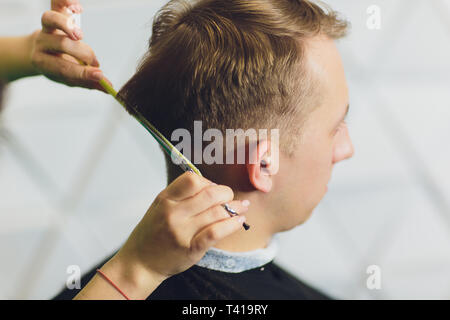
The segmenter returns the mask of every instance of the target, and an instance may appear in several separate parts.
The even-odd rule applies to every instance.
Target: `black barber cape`
[[[330,298],[299,280],[276,264],[272,260],[262,266],[236,273],[219,271],[206,268],[195,265],[183,272],[165,280],[146,300],[264,300],[306,300],[304,299],[318,300],[329,299]],[[75,297],[80,290],[73,290],[65,289],[54,298],[58,300],[71,299]],[[89,281],[95,275],[96,269],[101,267],[108,260],[106,260],[83,277],[81,282],[83,288]]]

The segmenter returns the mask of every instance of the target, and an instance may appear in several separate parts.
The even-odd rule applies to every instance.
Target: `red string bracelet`
[[[126,300],[130,300],[130,299],[118,286],[114,284],[112,280],[111,280],[99,269],[95,270],[104,277],[103,278],[109,282],[123,297],[125,297]]]

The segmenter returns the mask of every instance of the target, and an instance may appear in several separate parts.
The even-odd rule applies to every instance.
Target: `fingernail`
[[[95,71],[91,73],[91,79],[95,81],[99,81],[103,79],[103,73],[100,71]]]
[[[104,78],[105,81],[112,87],[113,87],[113,84],[106,78]]]
[[[78,40],[81,40],[83,36],[83,33],[81,29],[77,27],[74,27],[73,33]]]
[[[248,200],[244,200],[240,203],[244,206],[247,207],[250,205],[250,201]]]
[[[93,66],[98,67],[100,67],[100,64],[98,60],[96,59],[98,58],[95,58],[93,64],[94,62]]]
[[[246,221],[246,217],[244,216],[239,216],[238,221],[238,222],[242,223]]]

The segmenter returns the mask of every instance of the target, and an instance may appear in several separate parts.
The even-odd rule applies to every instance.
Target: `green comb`
[[[167,139],[149,122],[138,112],[135,109],[134,112],[133,117],[153,136],[167,154],[173,158],[171,159],[176,159],[180,167],[185,171],[190,171],[202,176],[200,170],[188,159]],[[115,89],[104,79],[99,81],[100,85],[104,88],[106,92],[112,96],[125,108],[124,102],[120,100]],[[239,214],[231,208],[226,204],[222,207],[232,216]],[[244,222],[243,226],[245,230],[249,230],[250,226]]]

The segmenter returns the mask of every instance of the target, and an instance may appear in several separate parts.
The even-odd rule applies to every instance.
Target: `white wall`
[[[450,150],[450,62],[450,0],[399,0],[327,1],[352,22],[352,35],[339,43],[350,87],[351,105],[349,125],[356,151],[354,158],[336,166],[328,194],[305,225],[280,235],[282,245],[278,261],[303,279],[338,298],[374,299],[409,298],[450,298]],[[0,151],[0,298],[46,299],[52,297],[65,283],[67,265],[77,264],[85,272],[121,244],[146,210],[154,197],[164,186],[165,175],[162,155],[153,139],[109,97],[100,93],[58,85],[42,77],[18,81],[10,86],[5,111],[0,119],[2,134]],[[150,33],[152,16],[166,1],[82,0],[85,10],[82,19],[85,41],[93,47],[107,76],[118,88],[133,74],[139,58],[145,50]],[[50,1],[0,0],[0,36],[25,34],[39,26],[40,15]],[[382,273],[382,290],[369,290],[366,286],[368,265],[379,265]],[[381,30],[371,30],[366,27],[367,9],[373,3],[381,8]]]

